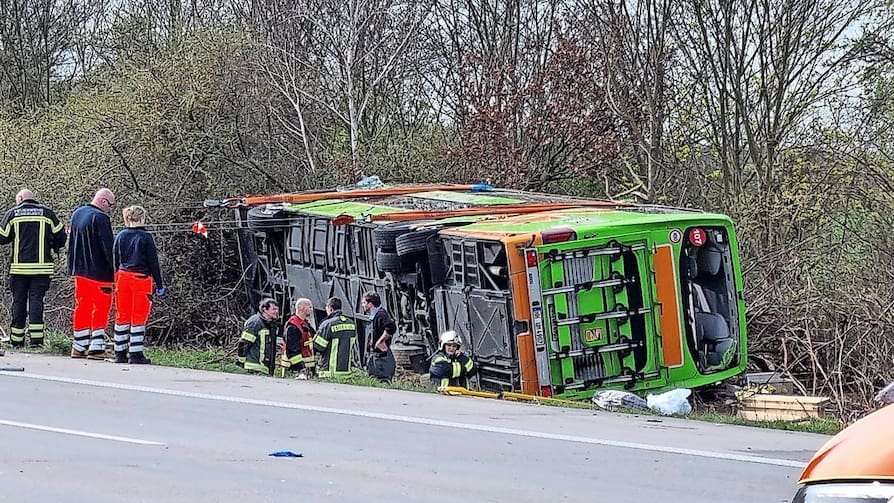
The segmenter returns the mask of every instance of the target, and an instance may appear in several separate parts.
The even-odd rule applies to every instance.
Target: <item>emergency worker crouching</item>
[[[253,315],[245,321],[243,330],[237,347],[238,363],[247,370],[273,375],[274,371],[276,352],[276,342],[280,326],[277,320],[279,316],[279,305],[274,299],[268,298],[261,301],[259,307],[259,312]]]
[[[447,331],[440,335],[440,349],[432,357],[430,367],[430,377],[432,385],[436,388],[453,387],[468,387],[468,378],[478,371],[472,359],[461,351],[461,338],[453,331]]]

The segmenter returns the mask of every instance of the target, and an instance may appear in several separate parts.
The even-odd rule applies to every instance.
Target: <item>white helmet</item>
[[[440,349],[443,350],[446,344],[454,343],[460,346],[462,345],[462,341],[459,335],[454,331],[446,331],[440,335]]]

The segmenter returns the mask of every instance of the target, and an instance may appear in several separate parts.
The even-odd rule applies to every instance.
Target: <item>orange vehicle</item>
[[[890,405],[861,419],[832,438],[814,455],[800,477],[801,486],[792,503],[885,503],[894,501],[894,424],[894,405]]]

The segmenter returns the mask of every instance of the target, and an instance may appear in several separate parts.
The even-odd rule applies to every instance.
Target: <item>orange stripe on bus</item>
[[[680,324],[680,313],[678,291],[678,274],[673,255],[672,247],[668,245],[659,245],[656,250],[654,258],[654,264],[656,279],[657,299],[661,306],[660,324],[664,366],[669,367],[681,366],[683,362],[683,351]]]

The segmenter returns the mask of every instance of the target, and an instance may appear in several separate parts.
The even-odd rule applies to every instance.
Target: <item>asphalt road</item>
[[[826,436],[712,424],[703,422],[537,406],[488,400],[158,367],[131,366],[47,356],[7,353],[0,366],[23,366],[26,372],[0,372],[0,502],[65,501],[79,502],[168,501],[175,502],[372,501],[476,502],[480,501],[747,502],[784,502],[794,494],[799,467],[827,440]],[[280,449],[301,452],[303,458],[275,458],[267,455]]]

